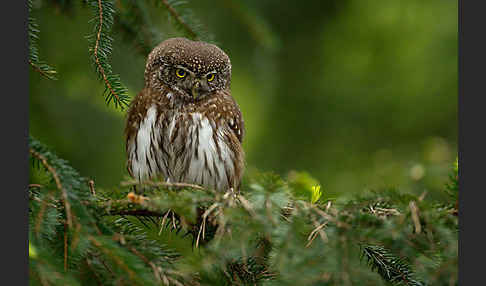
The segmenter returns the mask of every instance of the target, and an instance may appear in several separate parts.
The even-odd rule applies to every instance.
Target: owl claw
[[[223,197],[225,199],[226,199],[231,196],[234,200],[235,199],[237,198],[237,194],[232,186],[231,188],[229,188]]]

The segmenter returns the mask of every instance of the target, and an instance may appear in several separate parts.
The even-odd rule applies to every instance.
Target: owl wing
[[[168,109],[169,103],[167,97],[165,96],[166,92],[159,92],[161,91],[154,92],[144,87],[132,101],[126,114],[125,137],[127,160],[127,169],[129,174],[133,177],[137,177],[137,174],[140,174],[138,170],[134,170],[132,163],[135,161],[140,161],[144,158],[138,158],[139,153],[138,149],[144,146],[139,146],[139,142],[137,140],[137,136],[141,123],[145,119],[150,108],[153,106],[157,106],[156,120],[160,120],[161,116]],[[150,148],[153,148],[152,141],[150,141]],[[150,162],[149,157],[145,161]],[[155,161],[156,165],[159,162]]]
[[[225,111],[224,114],[227,123],[230,129],[238,139],[241,143],[242,142],[245,134],[245,130],[244,121],[239,107],[235,100],[233,99],[229,93],[225,92],[224,95],[225,100],[224,101],[224,106],[223,110]]]
[[[237,109],[238,116],[234,116],[234,118],[231,118],[228,123],[230,128],[234,133],[237,137],[240,142],[242,142],[244,137],[245,133],[244,121],[241,115],[239,108]]]

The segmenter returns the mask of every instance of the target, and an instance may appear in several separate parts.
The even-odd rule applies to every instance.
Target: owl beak
[[[200,83],[201,82],[197,81],[193,84],[192,90],[191,90],[193,98],[196,99],[199,95],[200,87]]]

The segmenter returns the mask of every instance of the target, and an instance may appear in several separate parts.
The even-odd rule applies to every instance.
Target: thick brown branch
[[[198,36],[197,35],[188,25],[188,24],[183,21],[181,17],[177,12],[167,1],[168,0],[161,0],[162,3],[167,9],[173,18],[185,29],[194,40],[199,40]]]
[[[50,172],[54,179],[57,187],[61,192],[65,207],[67,222],[69,227],[71,228],[72,226],[72,216],[70,202],[69,204],[67,193],[65,189],[63,187],[55,169],[51,166],[48,164],[47,160],[44,156],[32,149],[29,149],[29,151],[32,155],[33,156],[40,160],[43,166]]]
[[[111,212],[110,210],[109,215],[122,215],[141,216],[151,216],[160,217],[164,216],[164,213],[156,212],[148,210],[140,209],[138,210],[120,210]]]

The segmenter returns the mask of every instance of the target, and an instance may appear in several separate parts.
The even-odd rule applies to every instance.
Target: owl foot
[[[235,189],[231,187],[231,189],[230,187],[224,195],[223,198],[226,199],[230,198],[230,197],[234,200],[236,200],[238,193],[238,192],[234,190]]]

